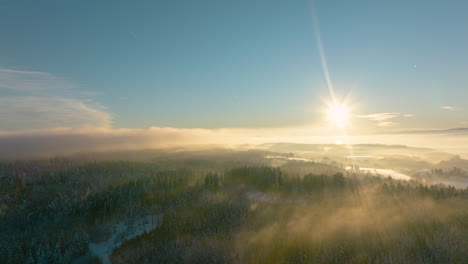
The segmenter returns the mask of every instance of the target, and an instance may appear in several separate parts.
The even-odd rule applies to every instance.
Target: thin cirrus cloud
[[[454,111],[455,109],[455,107],[451,106],[441,106],[440,108],[444,110],[450,111]]]
[[[367,119],[373,121],[377,121],[379,122],[394,118],[398,117],[401,114],[397,113],[377,113],[373,114],[365,115],[360,115],[357,117]]]
[[[399,123],[393,122],[381,122],[377,123],[377,126],[380,127],[394,127],[399,125]]]
[[[394,127],[399,125],[399,123],[394,121],[394,119],[401,117],[409,118],[414,116],[414,114],[405,114],[390,112],[385,112],[383,113],[377,113],[365,115],[360,115],[356,116],[359,118],[365,119],[376,122],[376,126],[379,127]]]
[[[1,68],[0,71],[0,90],[8,90],[7,95],[0,97],[0,130],[23,130],[56,127],[107,127],[111,125],[112,121],[112,115],[101,105],[89,99],[82,99],[72,95],[79,94],[83,96],[82,92],[78,90],[78,86],[71,82],[65,80],[49,73],[36,71],[25,71]]]
[[[384,113],[377,113],[365,115],[358,115],[357,117],[359,118],[366,119],[370,121],[376,122],[376,126],[379,127],[386,128],[391,127],[395,127],[400,125],[399,123],[394,120],[402,117],[407,118],[414,117],[414,114],[404,113],[386,112],[382,112]]]
[[[89,126],[98,127],[106,127],[111,125],[112,121],[112,115],[106,112],[104,108],[96,103],[86,102],[72,98],[56,97],[13,96],[8,96],[0,98],[0,107],[2,110],[0,113],[0,129],[11,129],[15,130],[32,129],[51,127],[85,127]]]
[[[52,74],[44,72],[32,71],[25,71],[9,69],[1,68],[0,71],[0,89],[5,89],[18,92],[42,92],[54,89],[67,89],[74,88],[75,85],[67,81]]]

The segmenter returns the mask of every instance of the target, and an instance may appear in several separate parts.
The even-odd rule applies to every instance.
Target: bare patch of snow
[[[157,228],[162,225],[163,221],[163,214],[157,214],[155,215],[149,215],[132,221],[128,224],[123,221],[117,223],[114,227],[114,231],[112,235],[108,240],[98,243],[90,242],[88,246],[89,252],[84,256],[74,261],[74,263],[84,263],[91,258],[96,257],[100,259],[103,264],[112,264],[109,257],[115,249],[119,248],[124,242],[151,231]]]

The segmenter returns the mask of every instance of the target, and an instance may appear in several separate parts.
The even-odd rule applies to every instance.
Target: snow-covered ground
[[[118,248],[126,241],[132,239],[145,233],[147,233],[157,228],[162,225],[163,221],[163,214],[158,214],[154,215],[149,215],[143,218],[135,219],[129,223],[124,221],[116,223],[113,227],[114,231],[112,235],[108,240],[97,243],[90,242],[88,246],[89,250],[88,254],[74,261],[74,263],[85,263],[89,259],[95,257],[99,258],[103,264],[110,264],[111,262],[109,258],[113,251]]]

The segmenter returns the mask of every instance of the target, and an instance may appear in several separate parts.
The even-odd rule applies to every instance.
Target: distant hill
[[[435,130],[437,129],[431,130],[415,130],[395,131],[390,131],[378,133],[381,134],[445,134],[460,135],[464,135],[468,134],[468,128],[454,128],[450,129],[445,129]]]
[[[451,159],[439,162],[436,166],[436,167],[444,169],[451,169],[455,167],[464,169],[468,170],[468,160],[460,158],[461,157],[457,156]]]

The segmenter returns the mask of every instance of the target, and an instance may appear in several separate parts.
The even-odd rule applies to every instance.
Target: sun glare
[[[349,119],[350,114],[349,113],[349,109],[346,105],[342,104],[332,104],[334,105],[330,105],[327,112],[328,120],[335,125],[339,127],[344,127],[347,123]]]

